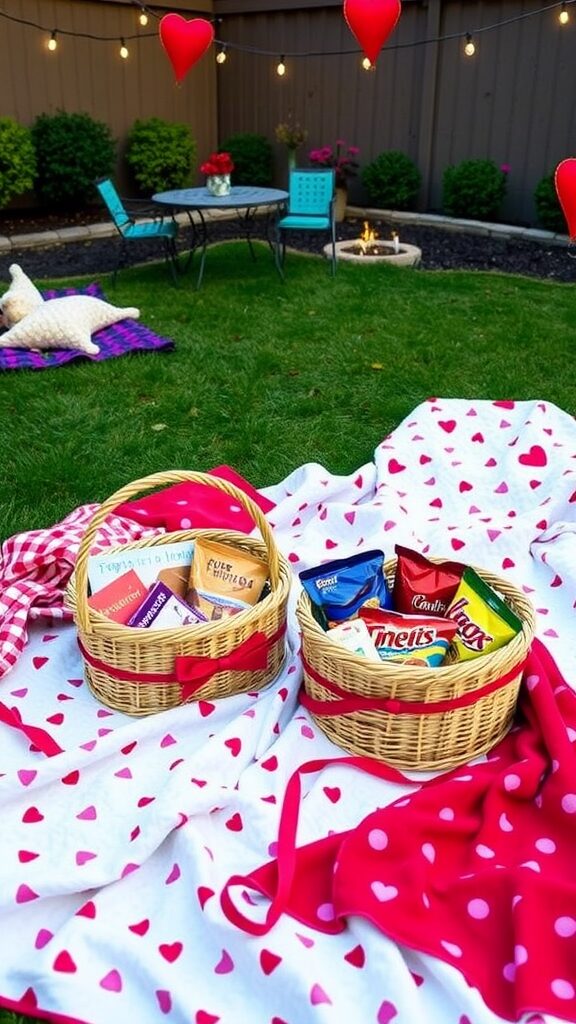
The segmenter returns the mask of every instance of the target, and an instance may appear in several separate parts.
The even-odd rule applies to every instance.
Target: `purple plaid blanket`
[[[54,349],[43,352],[32,352],[24,349],[8,348],[0,349],[0,370],[29,369],[46,369],[66,363],[76,359],[86,359],[96,362],[127,354],[139,350],[173,350],[174,342],[170,339],[158,336],[139,321],[125,319],[94,333],[93,337],[100,350],[97,355],[88,355],[77,350]],[[97,281],[84,287],[46,290],[42,292],[44,298],[48,299],[75,294],[82,294],[107,299]]]

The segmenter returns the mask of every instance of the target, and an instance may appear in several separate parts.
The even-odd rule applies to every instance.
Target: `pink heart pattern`
[[[275,935],[246,942],[241,932],[218,930],[221,879],[243,849],[247,866],[277,855],[277,822],[287,779],[297,762],[325,755],[327,740],[296,702],[300,676],[293,655],[271,691],[227,700],[191,702],[178,717],[150,716],[136,721],[98,705],[70,657],[70,634],[56,626],[32,638],[20,664],[12,672],[9,693],[23,720],[56,735],[65,749],[61,769],[14,730],[5,730],[13,807],[4,809],[19,840],[10,859],[11,885],[3,888],[19,923],[11,944],[24,970],[19,990],[2,988],[20,1007],[38,1011],[36,992],[58,991],[47,1010],[72,1019],[79,1015],[77,993],[131,1020],[134,977],[129,964],[143,958],[151,965],[147,1024],[176,1013],[184,997],[190,1021],[207,1024],[243,1017],[237,979],[247,969],[262,982],[250,992],[262,1020],[292,1024],[285,997],[299,952],[305,967],[308,1011],[338,1014],[352,991],[362,1018],[380,1024],[404,1024],[403,988],[370,993],[370,1008],[365,1008],[367,972],[384,953],[377,934],[358,943],[346,932],[327,936],[301,925],[297,933],[287,920]],[[553,651],[562,651],[567,629],[561,608],[576,609],[573,570],[562,549],[567,537],[560,524],[573,521],[576,487],[572,425],[546,403],[434,401],[425,402],[376,449],[374,462],[340,479],[317,467],[303,469],[283,490],[274,513],[275,535],[295,570],[368,547],[380,547],[391,558],[395,542],[481,565],[522,583],[537,607],[541,629]],[[307,780],[310,824],[327,836],[355,819],[359,808],[352,779],[327,772]],[[474,1004],[457,976],[446,1009],[461,1024],[474,1019]],[[374,897],[386,909],[398,899],[383,873]],[[428,981],[408,971],[406,985],[417,986],[425,1018]],[[335,911],[327,900],[318,899],[319,920],[329,924]],[[266,910],[253,898],[238,898],[256,917]],[[64,985],[36,985],[43,974],[61,976]],[[57,856],[50,840],[58,829],[63,857]],[[198,942],[205,954],[205,974],[196,965]],[[67,924],[73,920],[80,942],[68,937]],[[375,787],[373,803],[378,806],[383,796]],[[576,795],[565,805],[575,815]],[[87,959],[86,946],[100,952]],[[102,876],[113,883],[98,889]],[[57,886],[67,901],[52,894]]]

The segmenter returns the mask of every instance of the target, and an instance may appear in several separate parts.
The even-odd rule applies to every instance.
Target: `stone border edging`
[[[441,215],[408,211],[397,211],[365,207],[347,206],[345,216],[377,220],[384,219],[396,224],[412,224],[424,227],[435,227],[447,231],[490,236],[504,240],[523,240],[558,246],[569,247],[570,241],[569,236],[538,229],[473,220],[451,218]],[[117,230],[111,222],[106,222],[43,232],[0,237],[0,253],[6,253],[11,250],[18,251],[29,248],[39,248],[75,242],[96,240],[116,236]],[[182,213],[176,215],[177,222],[184,226],[188,224],[188,214]],[[234,216],[226,211],[212,213],[213,218]]]
[[[538,243],[568,247],[571,241],[568,236],[544,230],[482,221],[451,218],[441,215],[403,211],[386,210],[364,207],[347,206],[346,215],[366,219],[385,219],[396,224],[412,224],[424,227],[435,227],[458,233],[469,233],[499,238],[505,240],[519,240],[534,241]]]

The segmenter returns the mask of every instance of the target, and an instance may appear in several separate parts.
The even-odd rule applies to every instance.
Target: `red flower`
[[[221,152],[219,153],[212,153],[209,157],[200,167],[200,172],[209,176],[230,174],[234,169],[234,164],[229,152]]]

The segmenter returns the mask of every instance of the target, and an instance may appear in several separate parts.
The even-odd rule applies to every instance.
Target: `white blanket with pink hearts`
[[[269,517],[278,543],[295,569],[286,664],[278,679],[257,695],[189,705],[138,721],[100,706],[85,685],[74,626],[32,624],[26,650],[0,683],[0,701],[23,721],[48,733],[63,752],[47,757],[18,729],[0,723],[0,1005],[37,1017],[102,1024],[121,1022],[188,1024],[495,1024],[501,1020],[453,966],[393,942],[364,919],[351,918],[345,931],[329,936],[284,915],[265,937],[249,937],[226,920],[219,894],[230,875],[245,874],[274,857],[283,795],[291,773],[303,762],[340,755],[297,702],[301,673],[294,608],[300,569],[365,548],[381,548],[388,559],[397,543],[434,555],[485,567],[521,586],[537,608],[537,632],[571,685],[576,689],[576,425],[572,417],[546,402],[495,402],[433,399],[420,405],[376,449],[373,460],[346,476],[334,476],[320,464],[306,464],[264,492],[277,503]],[[370,812],[399,798],[403,788],[335,765],[305,780],[298,836],[299,844],[351,828]],[[535,1010],[523,1017],[524,1024],[555,1020]],[[576,1011],[567,997],[565,1019],[576,1020]]]

